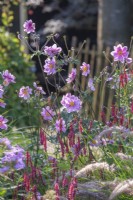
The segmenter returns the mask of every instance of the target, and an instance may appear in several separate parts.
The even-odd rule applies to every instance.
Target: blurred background
[[[18,6],[11,7],[15,14],[11,31],[15,32],[19,31],[22,32],[22,25],[25,19],[32,19],[36,24],[36,29],[39,34],[44,37],[51,33],[58,33],[62,35],[66,34],[70,40],[73,36],[77,36],[78,40],[82,41],[87,38],[90,38],[92,44],[102,45],[99,43],[103,42],[103,45],[114,45],[115,42],[118,41],[127,45],[130,40],[131,35],[133,30],[133,23],[132,25],[133,17],[132,9],[133,7],[133,0],[72,0],[30,0],[14,0],[14,2],[18,2]],[[2,4],[4,1],[12,4],[13,0],[1,0]]]
[[[37,33],[41,36],[41,44],[43,44],[47,35],[54,33],[54,34],[59,33],[60,37],[59,40],[61,44],[61,36],[66,35],[67,39],[68,46],[76,45],[73,38],[76,37],[77,43],[82,42],[87,39],[89,40],[90,49],[95,44],[98,51],[102,51],[105,47],[109,46],[112,47],[116,42],[123,43],[125,45],[129,45],[132,34],[133,28],[133,15],[132,11],[133,5],[133,0],[70,0],[0,0],[1,8],[1,14],[4,12],[8,12],[5,21],[9,18],[9,11],[13,11],[12,16],[13,18],[8,28],[9,31],[15,33],[19,32],[23,35],[23,25],[24,21],[31,18],[36,25],[36,29]],[[2,21],[0,23],[2,26]],[[3,7],[6,6],[6,8]]]

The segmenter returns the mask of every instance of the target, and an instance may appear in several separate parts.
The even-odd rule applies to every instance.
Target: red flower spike
[[[120,125],[122,126],[124,122],[124,116],[122,114],[120,117]]]
[[[77,182],[76,178],[73,178],[73,179],[70,184],[68,192],[68,199],[70,200],[74,200],[76,194]]]
[[[87,151],[86,152],[86,147],[84,147],[83,150],[83,155],[86,155]]]
[[[44,146],[44,150],[47,151],[47,140],[45,132],[42,130],[44,129],[40,129],[40,144]]]
[[[88,129],[91,130],[93,125],[93,121],[91,121],[90,120]]]
[[[73,124],[71,124],[70,127],[70,131],[68,135],[69,142],[69,146],[72,147],[75,143],[75,136],[73,128]]]
[[[131,113],[133,113],[133,99],[130,106]]]
[[[66,153],[70,153],[69,152],[68,142],[67,141],[65,145],[66,149]]]
[[[28,193],[30,190],[30,179],[28,175],[26,174],[24,174],[23,180],[24,178],[23,182],[24,182],[25,189]]]
[[[106,123],[106,116],[104,110],[103,108],[100,114],[101,118],[103,123]]]
[[[31,157],[29,152],[27,150],[26,155],[26,164],[28,168],[30,164],[30,167],[32,167],[32,162]]]
[[[54,185],[54,189],[56,193],[57,199],[60,193],[60,190],[58,182],[56,181]]]
[[[83,131],[82,120],[80,120],[78,126],[79,132],[82,134]]]

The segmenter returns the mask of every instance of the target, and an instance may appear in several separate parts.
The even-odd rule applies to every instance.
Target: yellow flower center
[[[72,107],[73,105],[74,107],[74,102],[72,100],[69,105]]]
[[[0,103],[4,103],[5,102],[1,99],[0,98]]]
[[[6,80],[4,80],[3,83],[4,86],[7,86],[8,85],[8,81]]]
[[[53,64],[49,64],[49,68],[52,69],[53,68]]]
[[[87,72],[88,68],[86,65],[83,67],[83,72]]]
[[[118,52],[118,56],[119,54],[120,56],[123,54],[122,50],[119,50]]]
[[[46,116],[49,117],[50,115],[50,114],[47,110],[46,112]]]
[[[92,140],[92,144],[96,144],[96,140]]]
[[[28,95],[28,93],[27,89],[23,89],[23,93],[24,95]]]

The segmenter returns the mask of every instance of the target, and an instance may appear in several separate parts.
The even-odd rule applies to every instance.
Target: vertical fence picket
[[[92,78],[93,76],[95,65],[96,55],[97,51],[96,53],[96,47],[97,46],[93,45],[91,50],[90,51],[90,55],[87,56],[89,57],[90,56],[89,62],[90,66],[90,73],[89,77]],[[89,102],[89,105],[87,102],[86,104],[86,108],[85,106],[86,113],[90,114],[92,110],[92,103],[91,106]],[[87,82],[88,84],[88,79]]]
[[[90,74],[91,79],[93,76],[95,64],[96,54],[96,46],[94,45],[93,44],[90,56],[90,69],[91,67]]]
[[[99,109],[98,113],[99,111],[98,120],[102,119],[101,118],[100,113],[102,109],[102,108],[105,104],[105,100],[107,103],[108,99],[108,96],[106,96],[107,91],[106,84],[105,80],[103,78],[103,83],[100,84],[100,89],[101,93],[100,97],[99,101],[100,99],[99,104]],[[107,66],[109,63],[109,61],[105,58],[104,58],[102,63],[103,67],[103,68]],[[110,54],[110,47],[107,47],[105,53],[106,57],[109,58]]]
[[[85,61],[88,65],[89,58],[90,48],[90,41],[91,40],[87,39],[84,47],[83,52],[84,53],[83,57],[84,63]],[[87,77],[83,76],[81,78],[81,87],[83,91],[86,89]]]
[[[133,56],[133,45],[130,50],[130,56],[128,56],[132,58]]]
[[[75,36],[72,37],[71,48],[71,57],[74,58],[77,44],[77,37]],[[73,64],[70,64],[68,70],[68,75],[70,73],[73,66]]]
[[[111,90],[109,92],[108,100],[107,109],[106,116],[106,120],[109,120],[110,116],[110,109],[113,103],[114,96],[114,92],[115,91]]]
[[[80,62],[77,66],[76,70],[77,68],[77,75],[76,78],[77,76],[76,81],[76,88],[80,88],[80,81],[81,83],[80,78],[80,66],[82,58],[82,53],[80,52],[78,56],[78,58]],[[76,52],[78,52],[78,51],[80,48],[82,44],[83,43],[79,43],[78,47]]]
[[[94,112],[96,115],[97,118],[98,116],[99,115],[97,111],[98,109],[97,101],[98,103],[99,99],[99,96],[98,98],[99,94],[99,83],[97,83],[95,87],[95,91],[93,95],[93,100],[92,107],[94,111]],[[99,76],[101,68],[102,62],[102,57],[101,52],[97,52],[96,64],[95,75],[95,76]]]

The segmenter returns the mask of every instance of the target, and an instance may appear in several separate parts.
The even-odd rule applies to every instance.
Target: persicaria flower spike
[[[76,68],[72,68],[72,70],[70,74],[69,73],[67,80],[66,78],[67,83],[70,83],[74,81],[76,77]]]
[[[44,120],[52,120],[52,119],[55,114],[53,110],[48,106],[44,108],[42,108],[41,116],[42,116]]]
[[[45,73],[47,73],[47,75],[51,75],[56,73],[56,61],[54,57],[53,58],[49,59],[51,58],[47,58],[45,61],[44,70]]]
[[[60,150],[62,154],[62,157],[64,157],[65,153],[65,146],[63,141],[61,137],[58,135],[58,141],[60,144]]]
[[[8,70],[5,70],[4,72],[3,70],[2,77],[4,80],[3,85],[6,86],[7,86],[11,83],[15,83],[15,76],[11,74]]]
[[[31,19],[30,20],[26,20],[24,24],[23,23],[24,31],[28,34],[36,32],[35,31],[35,23],[33,23]]]
[[[62,51],[62,48],[61,47],[57,47],[57,46],[55,43],[54,45],[47,47],[49,46],[45,46],[44,49],[44,51],[46,55],[52,57],[58,54]]]
[[[128,83],[128,76],[125,71],[123,74],[122,72],[119,76],[120,81],[119,79],[120,82],[120,86],[123,87]]]
[[[80,66],[80,70],[82,71],[82,75],[85,76],[87,76],[90,72],[90,65],[85,63],[84,61],[82,64],[82,66]]]
[[[45,133],[42,128],[41,130],[40,128],[40,144],[44,146],[44,150],[47,151],[47,138]]]
[[[133,113],[133,99],[130,106],[131,113]]]
[[[70,127],[70,131],[68,135],[69,146],[72,147],[75,143],[75,137],[73,124],[71,124]]]
[[[28,100],[29,99],[31,94],[32,94],[32,89],[28,86],[24,87],[26,86],[24,86],[20,88],[19,93],[19,97],[25,100]]]
[[[27,193],[30,189],[30,178],[25,172],[23,179],[24,185]]]
[[[54,185],[54,189],[56,193],[56,199],[59,200],[60,190],[58,182],[56,181]]]
[[[55,126],[56,130],[58,133],[65,132],[66,130],[66,126],[65,122],[63,118],[59,118],[61,119],[56,120]]]
[[[80,99],[76,96],[74,95],[69,94],[71,93],[66,93],[68,94],[64,95],[61,101],[61,103],[65,109],[66,109],[68,113],[74,112],[78,112],[81,108],[82,103]]]
[[[62,182],[62,187],[66,187],[68,185],[68,181],[67,177],[64,176]]]
[[[75,199],[76,191],[77,184],[76,179],[73,179],[70,184],[69,186],[68,193],[68,197],[70,200],[74,200]]]
[[[114,51],[111,52],[111,54],[114,58],[114,61],[120,61],[122,63],[126,62],[124,61],[127,60],[129,53],[127,50],[127,46],[123,46],[120,44],[116,45],[118,46],[114,46]]]

